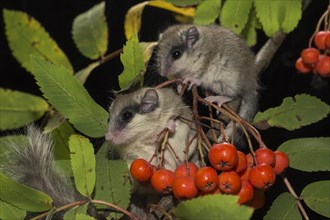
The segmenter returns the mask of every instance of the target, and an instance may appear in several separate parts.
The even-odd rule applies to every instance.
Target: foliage
[[[73,40],[81,54],[93,61],[86,67],[74,74],[74,69],[68,58],[38,21],[24,12],[3,9],[6,35],[12,54],[25,69],[33,74],[44,98],[17,91],[0,89],[1,115],[0,131],[19,128],[39,119],[45,120],[44,133],[52,132],[55,143],[55,156],[57,166],[73,176],[78,191],[90,200],[78,204],[70,204],[63,219],[81,219],[92,218],[87,215],[87,205],[97,199],[127,209],[130,199],[131,186],[126,161],[107,160],[108,145],[103,145],[95,156],[93,146],[88,138],[103,137],[106,130],[108,114],[92,99],[83,85],[93,70],[107,60],[108,35],[108,28],[105,17],[105,2],[101,2],[75,18],[72,27]],[[184,1],[172,0],[164,1],[156,0],[137,4],[127,12],[125,20],[125,35],[128,40],[120,57],[125,70],[119,75],[119,83],[123,90],[135,84],[141,85],[146,62],[150,59],[153,43],[140,43],[137,35],[141,27],[141,16],[146,6],[160,8],[192,20],[196,24],[211,24],[217,21],[246,39],[249,45],[254,45],[257,41],[256,29],[262,29],[269,38],[281,29],[287,34],[296,27],[302,15],[301,0],[283,1],[243,0],[212,1],[204,0],[194,0]],[[328,105],[315,97],[305,94],[284,99],[282,105],[257,114],[255,124],[262,124],[263,128],[276,127],[293,130],[315,123],[328,116],[330,109]],[[0,173],[0,219],[23,219],[28,211],[35,212],[52,211],[51,198],[43,193],[20,184]],[[246,219],[251,217],[253,209],[237,205],[237,197],[225,195],[213,195],[182,202],[170,211],[180,219],[225,218]],[[329,181],[320,181],[306,186],[298,198],[288,193],[283,193],[276,199],[264,219],[301,219],[296,203],[302,198],[308,207],[320,214],[329,217],[329,197],[325,192],[329,192]],[[329,171],[329,137],[288,140],[277,149],[287,153],[290,159],[290,167],[304,172]],[[108,218],[120,218],[123,213],[111,212]],[[0,158],[4,158],[5,150],[0,148]],[[86,136],[76,134],[75,128]],[[102,209],[103,205],[96,207]]]

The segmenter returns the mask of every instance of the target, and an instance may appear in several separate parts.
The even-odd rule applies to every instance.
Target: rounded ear
[[[185,36],[186,34],[186,44],[187,48],[191,48],[199,39],[199,34],[198,30],[196,26],[191,26],[193,27],[188,27],[190,28],[186,31]]]
[[[139,109],[140,110],[139,112],[143,114],[144,113],[148,113],[156,109],[159,105],[159,97],[157,91],[154,89],[147,89],[141,101],[141,103]]]

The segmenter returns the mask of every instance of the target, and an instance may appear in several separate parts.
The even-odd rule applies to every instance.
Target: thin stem
[[[105,205],[109,207],[113,208],[123,213],[129,217],[134,220],[138,220],[140,218],[138,218],[130,212],[125,209],[122,208],[114,204],[99,200],[91,200],[92,203]]]
[[[302,214],[305,220],[309,220],[309,218],[300,200],[300,199],[295,192],[291,184],[285,175],[282,174],[281,176],[289,192],[293,195],[296,200],[298,207]]]
[[[167,142],[167,146],[170,150],[171,152],[174,156],[180,165],[182,163],[181,159],[180,159],[173,148],[169,142]]]
[[[114,58],[115,57],[119,56],[120,54],[121,52],[122,54],[123,49],[121,48],[111,53],[104,57],[103,56],[99,62],[101,64],[102,64]]]
[[[84,205],[86,203],[90,201],[88,200],[82,200],[84,201],[79,201],[68,204],[58,208],[57,207],[54,213],[59,212],[72,207]],[[36,220],[41,219],[45,217],[49,214],[49,210],[48,212],[46,212],[31,219],[32,220]]]

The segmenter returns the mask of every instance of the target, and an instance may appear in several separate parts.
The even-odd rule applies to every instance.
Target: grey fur
[[[1,169],[4,174],[21,183],[30,187],[40,190],[50,196],[53,200],[53,206],[58,207],[83,199],[76,190],[70,178],[65,175],[55,167],[53,155],[53,143],[49,136],[41,133],[39,129],[32,125],[27,127],[27,138],[23,143],[19,143],[12,141],[7,142],[8,146],[4,149],[10,149],[7,153],[8,163],[2,165]]]
[[[227,29],[217,25],[199,26],[195,26],[198,30],[199,36],[198,40],[190,48],[186,46],[186,39],[187,31],[193,27],[193,25],[175,25],[170,27],[161,34],[158,45],[158,51],[156,57],[156,64],[162,76],[172,76],[182,78],[191,78],[199,80],[202,87],[218,95],[229,97],[234,101],[239,101],[237,112],[242,117],[248,121],[252,120],[257,110],[258,92],[259,87],[254,55],[243,39],[242,39]],[[175,59],[170,55],[174,48],[180,48],[183,53],[179,59]],[[225,131],[230,132],[232,124]]]

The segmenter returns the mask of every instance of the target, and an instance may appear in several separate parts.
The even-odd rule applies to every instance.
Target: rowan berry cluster
[[[267,148],[260,148],[254,152],[254,156],[250,153],[246,155],[242,152],[237,150],[235,146],[227,142],[222,142],[211,147],[208,153],[208,159],[211,166],[204,166],[200,168],[194,163],[190,162],[180,164],[174,171],[163,168],[157,168],[145,160],[140,158],[133,161],[130,168],[131,175],[134,179],[143,184],[150,183],[155,190],[160,193],[172,193],[177,199],[184,200],[208,194],[231,194],[239,196],[238,203],[248,205],[255,208],[260,208],[264,205],[265,199],[264,191],[275,183],[276,175],[280,175],[289,165],[289,159],[285,153],[278,151],[274,152]]]
[[[296,69],[303,74],[309,73],[313,73],[321,76],[322,77],[330,77],[330,55],[329,57],[330,51],[330,25],[327,20],[329,13],[329,9],[328,8],[319,21],[315,32],[310,39],[309,43],[309,47],[303,50],[300,55],[295,64]],[[322,23],[324,19],[324,30],[320,30],[320,26]],[[316,47],[312,47],[312,41]]]

